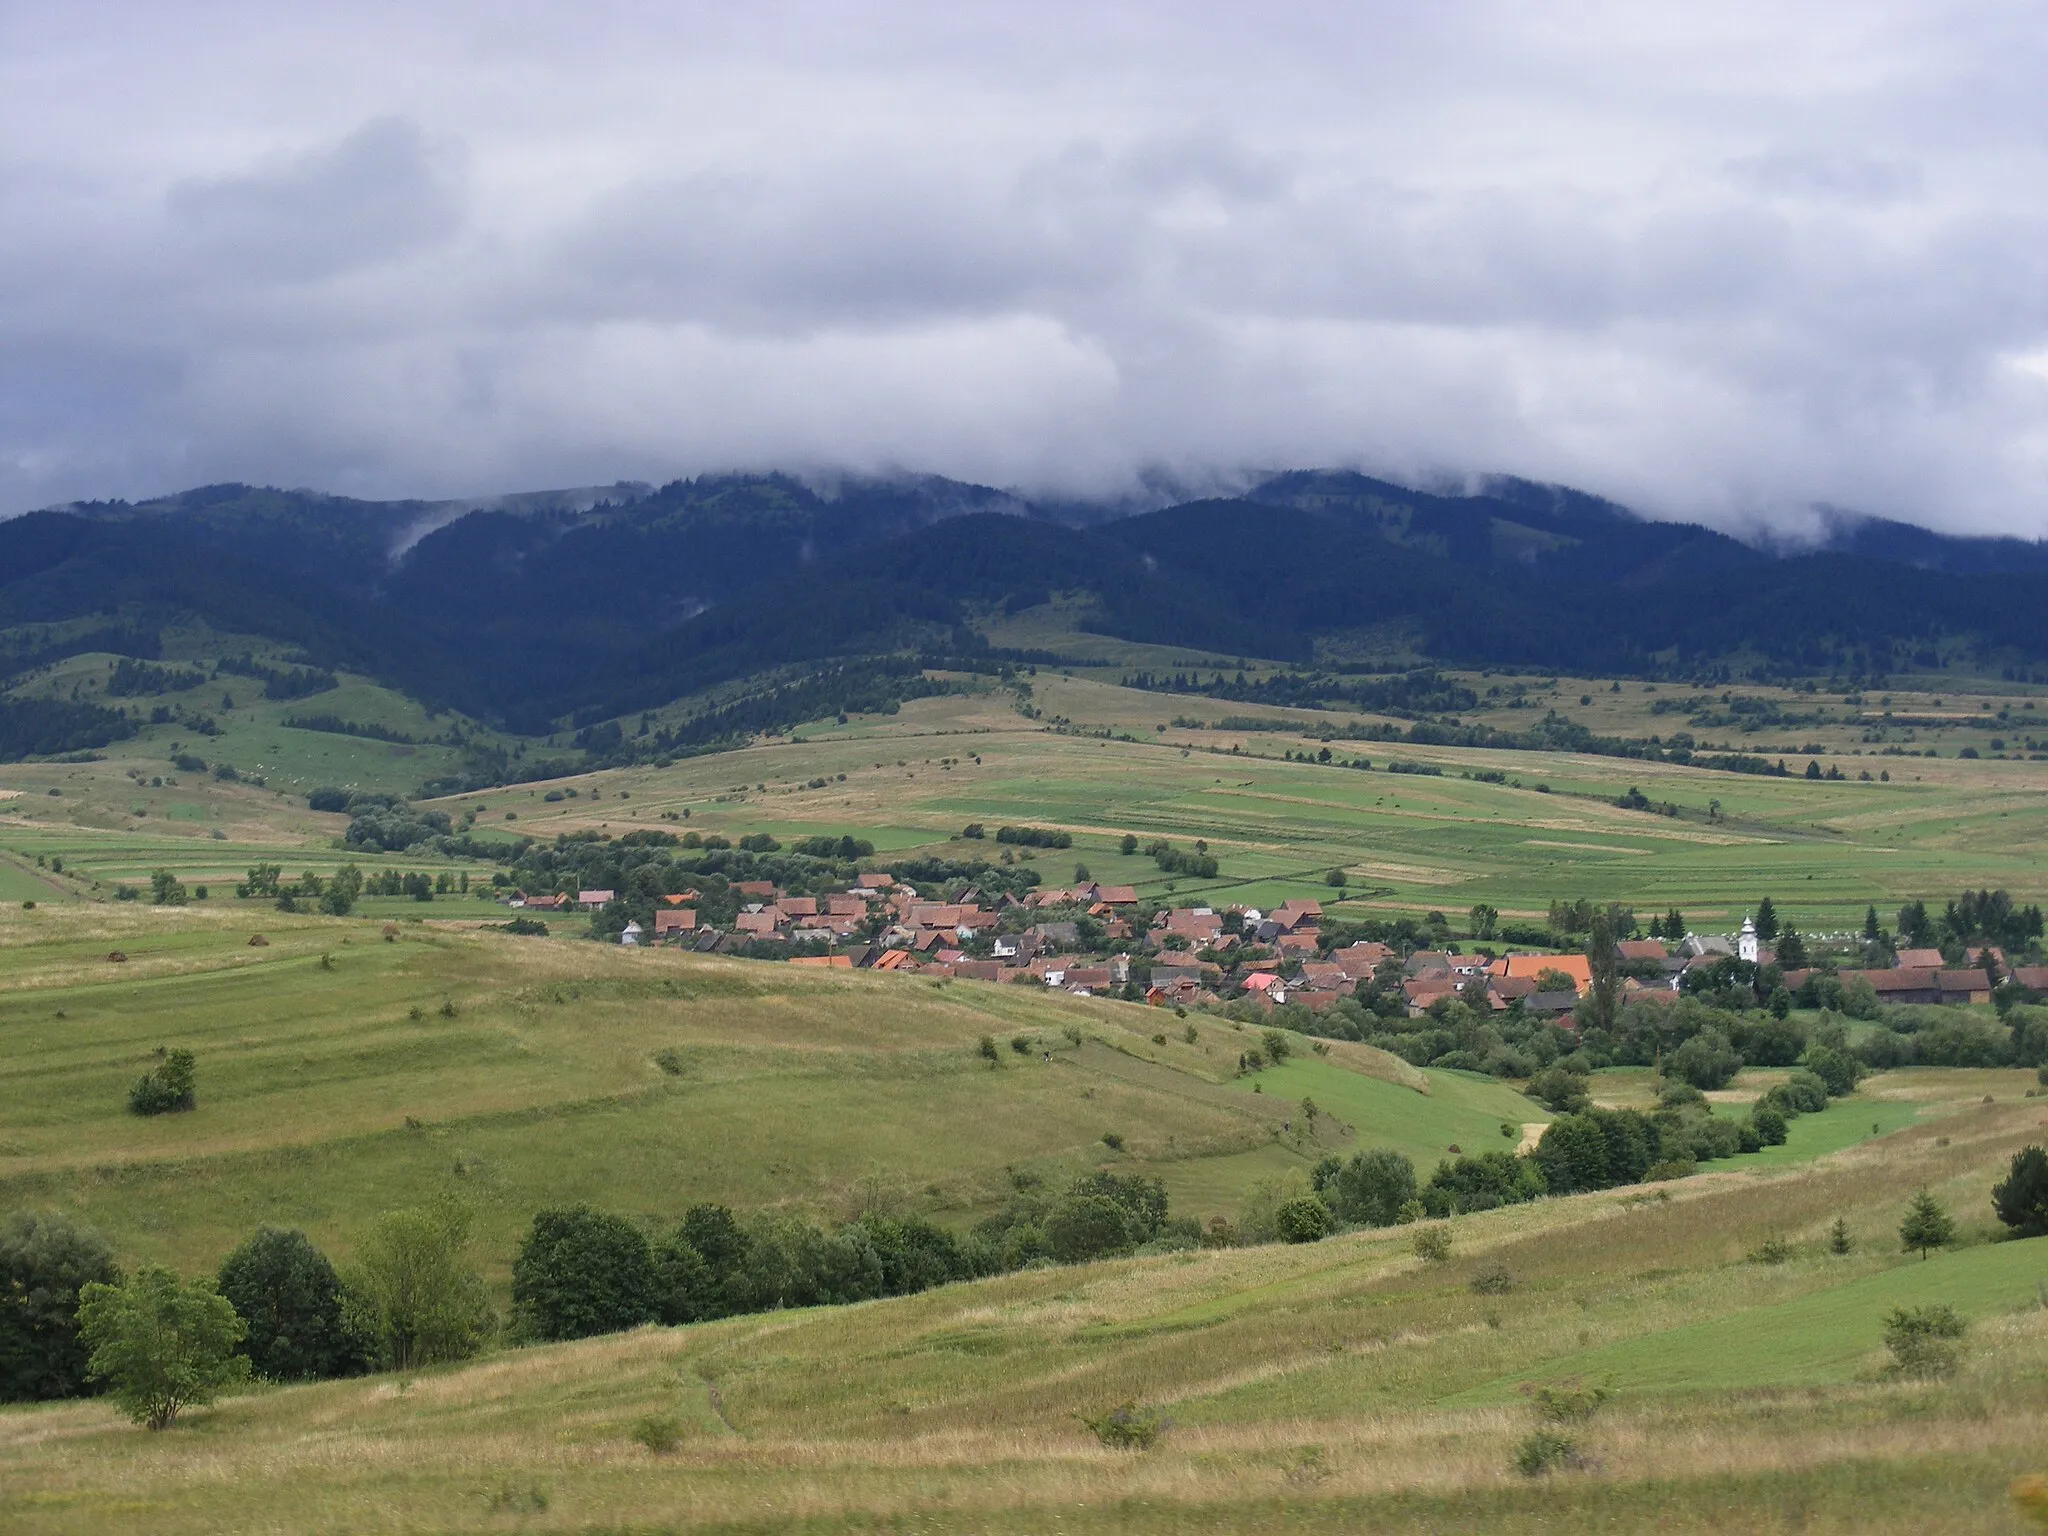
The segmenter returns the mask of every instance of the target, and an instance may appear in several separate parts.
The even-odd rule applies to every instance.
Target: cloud
[[[365,3],[325,16],[219,0],[176,9],[109,3],[16,12],[0,33],[0,510],[235,477],[388,494],[456,495],[761,466],[925,469],[1028,489],[1123,493],[1160,480],[1224,485],[1264,467],[1344,463],[1411,477],[1502,472],[1569,482],[1663,515],[1798,528],[1823,504],[1958,528],[2048,533],[2042,484],[2048,348],[2047,109],[2036,90],[2048,26],[2024,7],[1737,3],[1693,12],[1574,0],[1533,11],[1494,0],[1269,8],[788,4],[771,9],[640,3]]]

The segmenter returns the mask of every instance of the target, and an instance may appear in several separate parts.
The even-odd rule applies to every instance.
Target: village
[[[1583,952],[1412,947],[1352,936],[1312,899],[1290,899],[1273,908],[1160,905],[1140,899],[1134,888],[1090,883],[990,897],[971,887],[949,901],[932,901],[886,872],[869,871],[840,892],[793,896],[769,881],[733,881],[727,891],[742,903],[728,927],[701,921],[694,888],[660,897],[650,926],[629,918],[617,935],[619,945],[779,959],[796,966],[920,974],[984,982],[1028,984],[1082,996],[1110,996],[1180,1009],[1246,1002],[1262,1010],[1291,1005],[1314,1013],[1369,991],[1418,1019],[1449,1000],[1485,1015],[1513,1014],[1565,1023],[1593,984],[1592,963]],[[1876,1004],[1989,1004],[1998,981],[2009,980],[2031,992],[2048,992],[2048,966],[2008,966],[2002,949],[1985,945],[1952,964],[1938,949],[1899,949],[1890,965],[1860,968],[1802,965],[1777,970],[1764,991],[1784,990],[1807,1004],[1864,984]],[[1746,916],[1738,934],[1624,938],[1616,943],[1620,1003],[1672,1003],[1684,994],[1776,968],[1777,954]],[[510,894],[507,905],[528,912],[603,912],[618,900],[613,889],[587,889],[572,894]]]

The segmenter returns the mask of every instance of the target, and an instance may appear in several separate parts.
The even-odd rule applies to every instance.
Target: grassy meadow
[[[2019,1531],[2005,1483],[2040,1466],[2048,1416],[2048,1241],[1989,1242],[1986,1188],[2005,1156],[2043,1131],[2039,1102],[1996,1096],[1798,1166],[1703,1174],[1676,1185],[1551,1201],[1452,1221],[1450,1258],[1426,1264],[1399,1227],[1302,1246],[1199,1252],[1033,1271],[884,1302],[759,1316],[495,1354],[463,1367],[248,1393],[149,1436],[96,1401],[0,1412],[0,1523],[22,1532],[84,1532],[145,1518],[152,1531],[618,1530],[971,1531]],[[1530,1482],[1510,1469],[1515,1448],[1536,1422],[1523,1388],[1577,1380],[1611,1383],[1618,1395],[1578,1436],[1589,1468]],[[1949,1301],[1972,1322],[1964,1371],[1945,1383],[1887,1380],[1879,1324],[1892,1304]],[[1962,1244],[1923,1262],[1900,1254],[1893,1233],[1908,1192],[1926,1185],[1958,1214]],[[1129,1399],[1171,1420],[1151,1451],[1105,1450],[1078,1420]],[[649,1452],[633,1435],[650,1414],[677,1426],[672,1450]],[[1824,1233],[1839,1215],[1854,1236],[1850,1255],[1828,1253]],[[1786,1263],[1745,1260],[1769,1236],[1791,1244]]]

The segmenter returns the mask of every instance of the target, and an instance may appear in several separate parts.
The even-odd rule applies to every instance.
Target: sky
[[[1601,0],[1162,4],[442,0],[309,5],[0,0],[0,512],[236,479],[370,496],[460,496],[739,470],[933,472],[1034,493],[1124,496],[1228,489],[1275,468],[1346,465],[1433,487],[1495,472],[1571,484],[1660,516],[1799,534],[1829,507],[1958,531],[2048,535],[2048,16],[2036,0],[1722,0],[1713,6]]]

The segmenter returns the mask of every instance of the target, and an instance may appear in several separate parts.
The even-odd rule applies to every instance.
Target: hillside
[[[1085,630],[1127,642],[1363,670],[1433,664],[1706,680],[1813,675],[1863,680],[1953,668],[2020,677],[2048,668],[2048,574],[2030,553],[1845,524],[1834,546],[1779,557],[1696,526],[1646,522],[1593,497],[1502,481],[1471,495],[1439,496],[1344,472],[1277,475],[1238,498],[1148,510],[1032,504],[993,490],[928,477],[814,487],[777,474],[447,503],[373,503],[225,485],[134,505],[107,502],[33,514],[0,527],[0,675],[19,675],[85,651],[159,657],[167,628],[193,624],[362,672],[426,702],[529,735],[592,726],[724,687],[757,702],[751,714],[720,717],[719,729],[755,729],[876,699],[903,698],[914,661],[952,661],[988,670],[1043,657],[990,652],[985,621],[1066,597]],[[802,702],[762,700],[808,678]],[[62,738],[20,731],[25,750]]]
[[[470,1365],[234,1396],[169,1435],[145,1435],[96,1401],[0,1412],[0,1516],[12,1531],[101,1531],[146,1507],[153,1531],[561,1530],[1390,1531],[1607,1529],[2012,1532],[2006,1482],[2040,1467],[2048,1322],[2035,1297],[2043,1242],[1986,1243],[1983,1192],[2012,1149],[2040,1134],[2041,1111],[2000,1078],[1994,1098],[1811,1164],[1697,1177],[1671,1187],[1541,1202],[1453,1221],[1447,1261],[1421,1261],[1401,1227],[1293,1247],[1187,1253],[1027,1272],[890,1301],[772,1314],[502,1353]],[[1885,1379],[1879,1325],[1887,1307],[1950,1302],[1971,1322],[1966,1366],[1953,1382]],[[1589,1468],[1532,1482],[1511,1465],[1537,1421],[1522,1386],[1611,1382],[1617,1399],[1571,1436],[1594,1458]],[[1923,1263],[1898,1253],[1893,1232],[1905,1192],[1926,1185],[1960,1216],[1965,1245]],[[1151,1451],[1107,1450],[1077,1421],[1128,1400],[1171,1421]],[[205,1182],[123,1242],[145,1252],[205,1246],[175,1234],[212,1195]],[[963,1001],[947,996],[914,1012],[910,1029],[954,1038]],[[644,1142],[609,1136],[612,1180],[650,1159]],[[321,1237],[344,1223],[330,1195],[305,1207]],[[127,1177],[110,1169],[91,1181],[118,1210]],[[1744,1262],[1767,1237],[1790,1245],[1784,1263]],[[636,1443],[651,1420],[675,1441],[657,1452]],[[785,1118],[776,1137],[801,1160],[803,1131]],[[1852,1253],[1828,1253],[1826,1232],[1842,1217]],[[906,1044],[858,1025],[867,1050]],[[272,1154],[245,1167],[308,1164]],[[1024,1073],[986,1074],[1013,1092]],[[595,1147],[569,1166],[603,1166]]]

